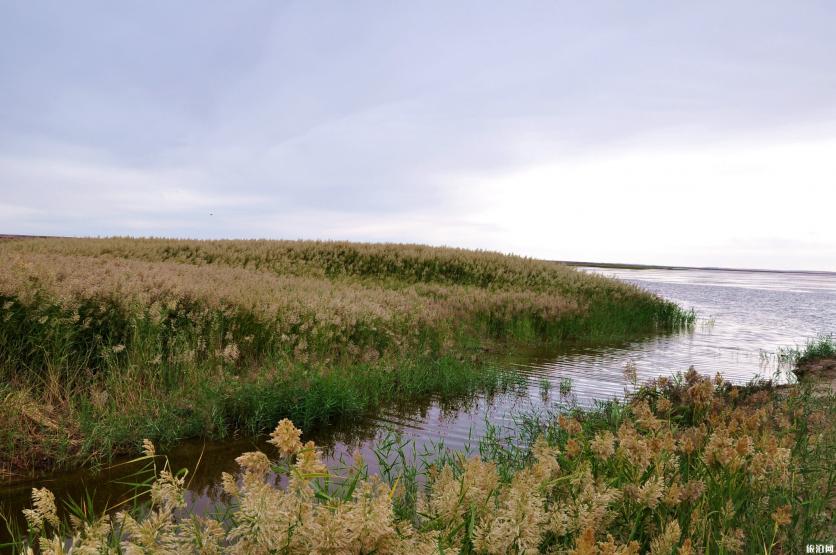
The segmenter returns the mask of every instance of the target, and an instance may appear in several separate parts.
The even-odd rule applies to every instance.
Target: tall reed
[[[109,457],[114,453],[135,450],[142,434],[165,443],[180,437],[266,430],[277,417],[289,416],[310,427],[342,415],[355,415],[400,395],[422,395],[443,385],[451,393],[486,384],[500,375],[485,362],[484,352],[509,349],[519,345],[605,340],[674,329],[693,321],[693,314],[629,284],[575,271],[559,264],[494,253],[416,246],[293,241],[194,241],[114,238],[110,239],[40,239],[7,241],[0,244],[0,379],[9,387],[0,430],[0,468],[9,471]]]
[[[36,544],[43,553],[57,553],[69,543],[80,552],[321,553],[478,553],[482,554],[547,553],[599,554],[772,553],[797,552],[807,544],[832,542],[832,513],[836,490],[836,406],[833,395],[821,396],[805,383],[786,390],[762,382],[740,387],[689,372],[672,379],[662,378],[643,387],[626,403],[611,401],[592,411],[574,411],[525,419],[520,432],[509,438],[492,428],[479,444],[479,456],[443,450],[410,458],[397,438],[383,439],[375,453],[382,473],[373,476],[359,453],[343,468],[327,469],[317,448],[289,420],[280,421],[271,436],[272,458],[259,450],[239,456],[240,475],[223,475],[223,508],[210,515],[192,513],[185,501],[187,473],[175,473],[146,441],[145,460],[159,461],[157,479],[146,489],[148,502],[131,509],[60,522],[53,495],[46,489],[33,490],[33,508],[25,513],[29,531],[16,537],[15,550]]]

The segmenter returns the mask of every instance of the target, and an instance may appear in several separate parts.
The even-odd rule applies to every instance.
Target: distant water
[[[591,405],[596,401],[622,396],[629,386],[624,377],[625,366],[634,364],[640,381],[685,370],[692,365],[701,373],[712,375],[719,371],[729,380],[742,384],[755,377],[771,377],[782,371],[774,354],[778,347],[802,345],[817,334],[836,332],[836,274],[758,272],[742,271],[582,268],[637,284],[697,313],[698,319],[692,330],[604,347],[572,349],[530,356],[512,367],[522,378],[520,385],[504,393],[446,402],[433,398],[383,408],[379,414],[359,422],[344,423],[312,436],[325,449],[332,463],[358,448],[373,460],[370,452],[374,442],[390,429],[401,433],[405,441],[413,441],[420,451],[440,442],[451,448],[473,448],[485,429],[485,421],[512,432],[516,414],[547,409],[559,404]],[[254,447],[270,450],[269,446],[252,439],[216,443],[186,442],[170,453],[174,467],[194,468],[202,453],[202,458],[193,479],[190,498],[197,508],[209,508],[218,491],[221,471],[236,472],[235,456]],[[79,496],[85,486],[96,491],[102,501],[119,496],[119,488],[108,483],[116,474],[89,475],[83,471],[0,487],[2,504],[16,512],[27,505],[30,487],[47,485],[59,496]]]
[[[559,402],[572,402],[587,406],[599,400],[622,396],[629,385],[624,378],[624,368],[634,364],[640,381],[687,370],[692,364],[700,373],[713,375],[719,371],[730,381],[744,383],[756,377],[786,377],[774,354],[779,347],[800,346],[818,334],[836,332],[836,274],[698,270],[650,270],[582,268],[582,271],[600,273],[636,284],[697,313],[698,319],[692,330],[604,347],[574,349],[544,357],[537,357],[515,366],[526,378],[526,386],[519,391],[490,399],[480,398],[461,410],[445,410],[436,404],[419,413],[404,413],[396,408],[385,412],[376,420],[383,425],[394,426],[421,441],[443,439],[449,446],[460,447],[484,429],[484,421],[513,426],[513,414],[525,411],[536,411]],[[569,398],[560,395],[560,384],[571,385]]]

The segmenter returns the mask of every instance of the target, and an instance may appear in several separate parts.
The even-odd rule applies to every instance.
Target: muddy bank
[[[826,392],[836,392],[836,357],[826,357],[824,358],[816,359],[805,361],[798,365],[795,371],[796,376],[801,380],[812,382],[816,384],[817,391]]]

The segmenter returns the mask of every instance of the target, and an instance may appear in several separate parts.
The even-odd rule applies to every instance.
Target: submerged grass
[[[581,554],[798,553],[807,543],[832,543],[836,484],[836,406],[833,395],[814,395],[809,384],[801,383],[788,390],[761,383],[740,387],[689,372],[671,379],[662,378],[641,388],[627,402],[605,402],[596,409],[525,418],[511,437],[492,427],[479,444],[479,456],[442,449],[409,457],[397,437],[384,438],[375,450],[380,473],[372,476],[359,453],[345,468],[328,470],[313,442],[302,443],[301,432],[288,420],[281,421],[270,438],[276,450],[272,459],[260,451],[241,454],[239,476],[223,475],[224,503],[211,514],[195,515],[185,503],[186,473],[174,474],[146,441],[144,458],[162,463],[144,502],[118,512],[59,522],[53,495],[46,489],[33,489],[33,508],[25,514],[29,529],[17,535],[13,550],[36,546],[43,553],[64,553],[67,546],[85,553],[432,553],[568,553]]]
[[[32,239],[0,243],[0,447],[0,473],[104,460],[117,453],[137,451],[142,436],[166,443],[185,437],[265,431],[280,417],[291,417],[308,429],[342,416],[356,415],[389,400],[441,391],[454,394],[497,383],[503,374],[487,361],[485,351],[569,341],[602,341],[675,329],[693,322],[694,315],[636,287],[553,263],[494,253],[416,246],[293,241],[194,241],[116,238],[112,239]]]

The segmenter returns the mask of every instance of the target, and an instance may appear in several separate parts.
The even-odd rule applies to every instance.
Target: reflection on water
[[[495,425],[514,425],[509,416],[515,413],[542,409],[546,405],[567,401],[560,396],[561,385],[571,384],[571,397],[578,405],[587,406],[599,400],[622,396],[628,385],[622,372],[628,363],[635,365],[639,381],[686,370],[692,365],[701,373],[712,375],[719,371],[731,381],[743,383],[757,376],[769,378],[782,371],[774,354],[777,347],[801,345],[810,337],[836,330],[836,274],[690,270],[641,270],[584,268],[637,284],[696,312],[699,320],[690,331],[603,347],[570,349],[560,353],[539,355],[515,367],[526,379],[522,391],[477,401],[471,409],[450,414],[433,408],[418,416],[393,409],[385,412],[376,421],[396,427],[419,442],[443,438],[449,446],[458,447],[483,430],[487,418]]]
[[[539,353],[513,365],[520,378],[519,384],[505,391],[454,401],[433,397],[381,409],[381,413],[364,420],[304,435],[324,447],[332,465],[348,459],[358,447],[369,463],[375,460],[370,446],[391,428],[421,449],[433,449],[438,442],[452,448],[474,448],[487,423],[506,429],[514,428],[513,415],[573,402],[586,407],[598,400],[622,396],[628,385],[622,372],[629,362],[634,365],[640,381],[685,370],[692,365],[703,374],[721,373],[738,384],[757,376],[770,377],[782,370],[774,354],[776,347],[802,345],[806,339],[836,330],[836,274],[690,270],[647,270],[583,268],[635,283],[698,313],[698,321],[691,331],[603,347],[566,349],[558,353]],[[220,472],[236,472],[235,456],[256,447],[272,454],[272,447],[253,439],[208,443],[187,441],[169,453],[174,468],[191,468],[190,500],[198,510],[209,510],[218,497]],[[16,513],[28,504],[30,487],[48,486],[60,497],[79,497],[85,489],[94,490],[99,504],[115,500],[125,492],[112,484],[118,473],[105,471],[96,476],[80,472],[12,484],[0,490],[3,507]]]

